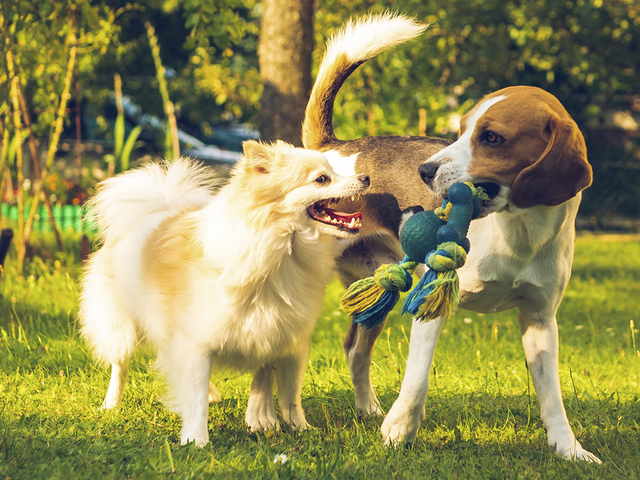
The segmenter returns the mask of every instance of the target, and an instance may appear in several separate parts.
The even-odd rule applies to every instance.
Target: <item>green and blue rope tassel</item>
[[[413,282],[412,274],[419,263],[425,263],[428,270],[408,295],[401,313],[409,312],[419,320],[450,316],[458,302],[459,282],[456,270],[464,265],[470,247],[467,235],[470,222],[479,215],[482,201],[488,198],[482,189],[469,183],[458,183],[450,187],[448,194],[441,207],[433,211],[422,211],[411,216],[405,223],[400,232],[400,241],[406,257],[399,263],[382,265],[375,271],[374,276],[354,282],[347,290],[341,301],[341,308],[353,317],[355,322],[370,328],[381,324],[400,298],[400,293],[410,290]]]

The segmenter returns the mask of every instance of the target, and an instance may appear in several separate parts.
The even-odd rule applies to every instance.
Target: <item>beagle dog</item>
[[[370,176],[370,189],[356,208],[365,214],[361,234],[343,245],[337,271],[344,284],[369,275],[381,264],[399,260],[402,256],[398,240],[399,224],[411,214],[410,205],[432,209],[453,183],[469,181],[484,188],[489,197],[479,218],[471,223],[469,234],[471,249],[464,267],[460,269],[460,307],[487,314],[517,307],[525,355],[541,407],[541,417],[548,436],[548,443],[558,455],[571,459],[600,463],[597,457],[582,447],[571,430],[562,401],[558,365],[558,337],[556,313],[571,274],[575,233],[574,224],[583,189],[591,185],[592,175],[582,134],[560,102],[553,95],[533,87],[510,87],[486,96],[462,118],[459,138],[452,144],[424,137],[382,137],[345,141],[336,140],[331,124],[333,102],[340,86],[359,65],[376,53],[419,34],[425,27],[405,17],[385,15],[351,23],[330,42],[313,89],[302,132],[305,147],[323,150],[337,172],[351,171]],[[387,444],[414,442],[424,410],[434,352],[445,318],[423,322],[413,321],[407,367],[400,394],[382,424],[382,435]],[[382,414],[370,380],[371,351],[382,326],[368,330],[352,323],[344,345],[355,390],[357,407],[365,413]],[[420,178],[424,182],[419,189],[415,181]]]
[[[458,182],[468,182],[485,187],[492,198],[483,207],[481,218],[471,223],[469,233],[471,248],[465,266],[459,270],[461,308],[484,313],[492,313],[516,308],[526,360],[540,404],[542,421],[547,432],[549,445],[561,456],[600,463],[599,459],[581,446],[571,430],[562,401],[558,364],[558,334],[556,314],[570,277],[574,251],[575,221],[583,190],[592,183],[592,171],[587,159],[585,142],[576,124],[554,96],[535,87],[509,87],[487,96],[462,118],[459,138],[453,144],[434,155],[418,168],[427,187],[445,197],[450,186]],[[382,433],[388,444],[414,441],[422,415],[429,384],[429,374],[438,337],[445,321],[440,318],[425,322],[413,321],[407,367],[400,394],[383,423]]]

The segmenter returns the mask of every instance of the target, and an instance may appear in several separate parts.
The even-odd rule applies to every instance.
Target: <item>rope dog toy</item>
[[[409,312],[421,321],[434,318],[450,316],[458,302],[459,282],[456,270],[464,265],[470,246],[467,235],[470,222],[480,214],[481,202],[488,199],[481,187],[475,187],[470,183],[457,183],[450,187],[441,207],[433,211],[422,211],[411,216],[405,223],[400,232],[400,242],[406,255],[400,263],[382,265],[374,272],[374,276],[356,281],[347,289],[340,303],[342,309],[353,317],[355,322],[370,328],[381,324],[400,298],[400,293],[410,290],[413,284],[412,275],[416,267],[423,262],[429,269],[407,297],[401,313]]]

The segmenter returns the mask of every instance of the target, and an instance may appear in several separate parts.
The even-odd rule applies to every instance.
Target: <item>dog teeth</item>
[[[339,202],[340,198],[332,198],[327,200],[322,203],[318,202],[317,209],[315,212],[317,218],[328,224],[351,229],[356,229],[361,227],[361,222],[359,218],[352,217],[348,223],[345,219],[331,216],[325,209],[328,209],[328,205],[334,202]]]

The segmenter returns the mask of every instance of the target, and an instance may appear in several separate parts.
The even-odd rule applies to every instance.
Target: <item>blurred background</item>
[[[1,41],[0,76],[1,191],[3,195],[3,217],[14,215],[25,244],[33,225],[64,205],[81,205],[99,180],[154,158],[190,155],[225,170],[239,157],[242,141],[249,138],[282,139],[298,144],[304,107],[327,39],[351,17],[388,11],[403,13],[431,25],[424,35],[366,62],[345,84],[336,100],[334,121],[337,137],[344,139],[383,134],[420,135],[456,138],[461,116],[485,94],[510,85],[536,85],[556,95],[579,125],[585,137],[594,174],[594,185],[585,192],[577,226],[584,229],[638,231],[640,223],[640,5],[636,0],[540,0],[523,2],[504,0],[399,0],[384,2],[369,0],[174,0],[105,1],[55,0],[24,1],[4,0],[0,6]]]

